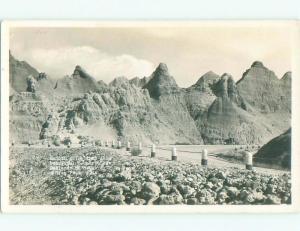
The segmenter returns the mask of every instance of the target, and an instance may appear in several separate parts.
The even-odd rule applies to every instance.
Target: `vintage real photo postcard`
[[[296,116],[299,112],[300,27],[298,21],[175,21],[87,22],[65,21],[9,21],[2,23],[1,44],[1,207],[3,212],[165,213],[214,212],[294,212],[300,210],[300,162],[299,149],[296,145],[299,128]]]

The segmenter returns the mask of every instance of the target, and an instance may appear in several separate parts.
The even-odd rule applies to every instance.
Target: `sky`
[[[166,63],[170,72],[180,87],[187,87],[193,84],[206,72],[212,71],[221,76],[224,72],[231,74],[236,81],[241,78],[243,73],[248,69],[255,60],[262,61],[266,67],[274,71],[278,78],[282,77],[284,73],[291,70],[291,60],[292,50],[291,41],[292,30],[283,23],[233,23],[203,22],[196,24],[180,23],[146,24],[114,26],[78,27],[11,27],[10,32],[10,49],[14,57],[27,62],[41,72],[45,72],[53,78],[60,78],[66,75],[71,75],[76,65],[80,65],[97,80],[102,80],[108,83],[116,77],[123,76],[128,78],[149,76],[161,62]]]

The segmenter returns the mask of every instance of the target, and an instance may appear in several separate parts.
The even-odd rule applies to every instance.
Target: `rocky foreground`
[[[279,175],[268,175],[256,172],[232,168],[225,169],[205,168],[198,164],[164,161],[141,156],[135,157],[124,151],[117,152],[111,149],[87,147],[82,149],[78,148],[12,148],[10,157],[11,161],[10,172],[10,200],[12,204],[48,204],[71,205],[160,205],[186,204],[193,205],[210,204],[291,204],[291,175],[286,173]],[[83,159],[93,157],[97,158],[94,172],[88,173],[76,174],[66,171],[61,175],[54,175],[50,173],[49,156],[63,156],[68,159],[75,155]]]

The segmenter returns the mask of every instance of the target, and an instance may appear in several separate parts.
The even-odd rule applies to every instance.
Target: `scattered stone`
[[[119,173],[115,178],[116,181],[121,182],[128,180],[132,179],[131,178],[131,171],[132,170],[128,169],[126,170],[125,170]]]
[[[162,196],[161,194],[158,200],[158,204],[161,205],[171,205],[175,204],[175,201],[173,196],[171,195],[162,194]]]
[[[220,171],[222,172],[218,172],[216,175],[217,178],[222,179],[226,179],[227,177],[225,173],[226,172]]]
[[[275,195],[269,194],[268,194],[265,202],[267,203],[265,204],[274,204],[276,205],[281,204],[281,199]]]
[[[198,199],[196,198],[191,198],[187,199],[187,204],[190,205],[194,205],[198,204]]]
[[[123,193],[123,187],[121,185],[117,184],[113,184],[111,187],[111,189],[110,189],[112,194],[115,195],[122,195]]]
[[[143,191],[142,189],[143,197],[147,200],[154,199],[158,198],[158,197],[160,193],[160,188],[157,184],[150,182],[146,182],[143,186]]]
[[[237,198],[240,192],[236,187],[228,187],[227,190],[228,196],[229,196],[231,200],[233,200]]]
[[[219,203],[224,204],[222,203],[226,203],[225,202],[228,197],[228,195],[226,191],[220,191],[218,194],[217,198]]]
[[[107,195],[104,200],[105,204],[120,204],[125,200],[125,196],[121,195]]]
[[[195,194],[195,189],[187,185],[180,185],[179,184],[178,189],[185,199],[186,198],[193,196],[194,192]]]
[[[134,197],[130,200],[130,204],[137,205],[143,205],[147,202],[145,200],[140,198]]]
[[[99,204],[95,201],[91,200],[92,201],[87,202],[87,205],[97,205]]]
[[[159,162],[155,159],[125,157],[110,151],[97,150],[91,149],[90,153],[95,153],[100,160],[105,155],[105,161],[100,161],[96,174],[92,175],[82,175],[76,176],[69,174],[65,176],[56,176],[46,180],[47,189],[51,188],[51,199],[54,204],[95,205],[136,205],[157,204],[161,205],[184,204],[194,205],[203,204],[207,205],[222,204],[291,204],[291,193],[290,174],[280,175],[275,176],[263,174],[237,169],[226,169],[204,168],[195,164],[176,162]],[[17,169],[13,167],[11,170],[11,186],[20,184],[16,181],[28,181],[28,176],[21,173],[29,167],[20,165]],[[31,157],[37,160],[35,166],[40,166],[39,156],[43,156],[43,153],[38,153]],[[22,194],[24,191],[15,191],[19,194],[27,198],[31,197],[27,194]],[[45,170],[34,166],[33,171],[43,171]],[[65,155],[67,157],[73,153],[66,152]],[[48,197],[50,192],[45,190]]]

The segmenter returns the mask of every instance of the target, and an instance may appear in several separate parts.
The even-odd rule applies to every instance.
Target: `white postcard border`
[[[1,23],[1,208],[2,212],[17,213],[118,213],[280,213],[287,212],[291,213],[300,211],[300,147],[296,146],[300,136],[299,124],[300,112],[300,22],[296,20],[250,20],[252,21],[242,20],[236,21],[226,20],[176,21],[172,21],[6,21]],[[161,205],[135,206],[124,205],[120,206],[110,205],[89,206],[79,205],[35,205],[31,206],[23,205],[9,205],[9,119],[9,51],[9,28],[12,27],[146,27],[157,26],[166,27],[189,26],[196,26],[227,25],[229,24],[238,26],[245,25],[257,25],[257,23],[268,24],[282,24],[294,28],[293,45],[292,70],[292,151],[292,205],[171,205],[165,206]]]

